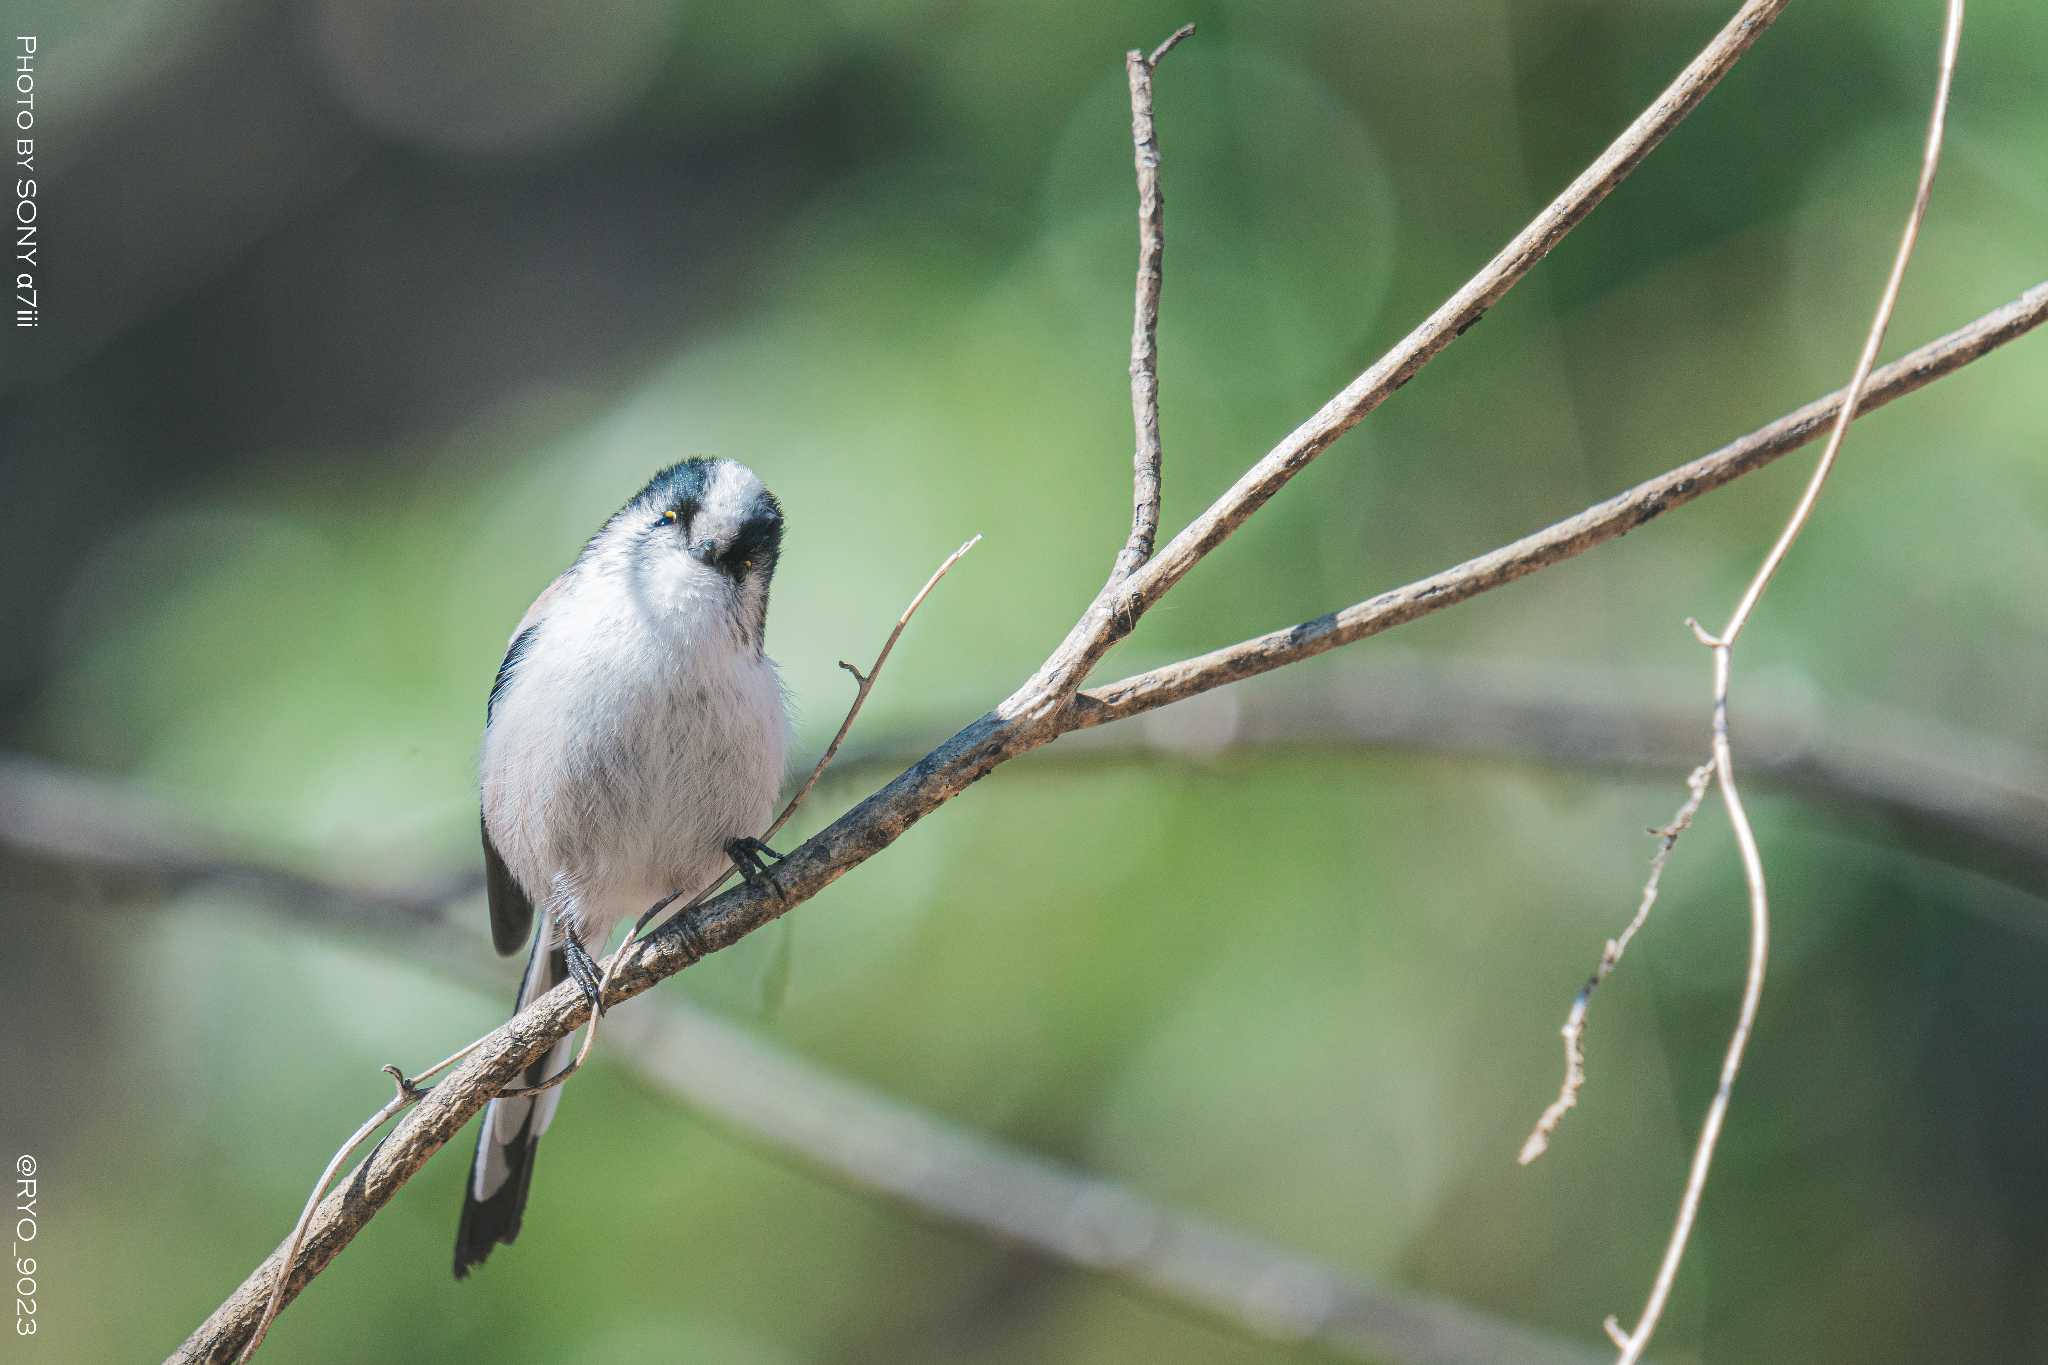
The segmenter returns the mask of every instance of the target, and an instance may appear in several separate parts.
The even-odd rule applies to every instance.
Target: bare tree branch
[[[415,885],[294,872],[274,851],[251,851],[241,841],[194,822],[179,808],[150,794],[142,787],[17,754],[0,754],[0,846],[73,867],[149,875],[174,881],[203,878],[237,880],[260,868],[262,880],[284,905],[311,919],[426,918],[478,877],[452,878],[423,897]]]
[[[1505,584],[1611,540],[1765,465],[1821,436],[1838,414],[1843,394],[1839,390],[1698,459],[1655,477],[1565,520],[1450,569],[1301,624],[1087,690],[1074,701],[1072,727],[1078,728],[1123,718],[1364,639]],[[1964,366],[2048,321],[2048,282],[2042,282],[2004,306],[1876,371],[1856,412],[1860,417]]]
[[[1044,724],[1048,709],[1064,705],[1111,646],[1129,632],[1144,613],[1285,484],[1474,324],[1604,200],[1703,100],[1784,9],[1787,0],[1746,0],[1734,17],[1638,118],[1481,270],[1408,335],[1258,461],[1204,512],[1128,579],[1108,584],[1037,673],[998,710]]]
[[[776,867],[779,889],[744,885],[676,918],[625,950],[608,1002],[627,999],[778,918],[894,842],[916,822],[1004,763],[1082,724],[1075,699],[1081,680],[1130,624],[1299,469],[1436,354],[1552,248],[1711,88],[1783,8],[1783,0],[1753,0],[1614,145],[1488,267],[1405,341],[1248,472],[1230,492],[1125,583],[1098,594],[1068,635],[1024,685],[794,851]],[[319,1207],[285,1287],[287,1301],[328,1263],[426,1160],[520,1071],[586,1018],[590,1008],[573,982],[539,997],[492,1035],[392,1127],[390,1134]],[[276,1252],[187,1340],[174,1359],[214,1361],[230,1357],[256,1322],[282,1259]]]

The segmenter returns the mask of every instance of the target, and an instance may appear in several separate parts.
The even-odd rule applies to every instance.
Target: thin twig
[[[1737,1077],[1760,1005],[1769,955],[1769,916],[1760,855],[1734,779],[1726,706],[1730,652],[1693,623],[1689,624],[1714,653],[1714,695],[1713,771],[1736,837],[1749,890],[1751,930],[1744,990],[1715,1091],[1699,1134],[1675,1222],[1649,1298],[1633,1332],[1622,1327],[1617,1316],[1609,1314],[1603,1321],[1603,1329],[1620,1351],[1617,1365],[1635,1365],[1647,1348],[1669,1298],[1695,1223]]]
[[[1717,785],[1734,830],[1747,882],[1751,927],[1749,962],[1737,1021],[1731,1033],[1718,1083],[1701,1129],[1674,1226],[1648,1299],[1634,1329],[1625,1332],[1611,1318],[1609,1330],[1621,1348],[1617,1365],[1635,1365],[1650,1342],[1676,1280],[1697,1215],[1732,1092],[1761,1001],[1769,952],[1770,916],[1764,866],[1735,781],[1728,718],[1733,645],[1789,549],[1809,521],[1881,347],[1927,207],[1939,162],[1964,13],[1964,0],[1948,0],[1937,82],[1915,196],[1884,288],[1826,447],[1792,514],[1724,628],[1717,636],[1689,623],[1713,656],[1713,753]]]
[[[1940,54],[1938,82],[1927,133],[1915,197],[1879,303],[1824,450],[1792,514],[1720,635],[1717,647],[1731,649],[1761,597],[1792,546],[1806,526],[1857,409],[1887,331],[1928,205],[1944,139],[1946,116],[1963,19],[1964,0],[1947,0],[1947,20]]]
[[[943,578],[983,537],[977,533],[948,556],[932,574],[900,614],[869,669],[864,673],[843,659],[838,666],[851,674],[856,683],[856,694],[837,731],[808,776],[761,838],[766,843],[788,822],[837,756],[891,652],[915,613]]]
[[[599,1031],[599,1022],[603,1016],[601,1012],[593,1011],[585,1021],[584,1038],[575,1056],[559,1070],[537,1083],[527,1086],[506,1086],[494,1098],[509,1100],[530,1098],[561,1085],[578,1072],[592,1051]]]
[[[1577,1103],[1586,1079],[1584,1035],[1592,995],[1620,963],[1630,943],[1646,922],[1657,900],[1662,873],[1679,838],[1690,827],[1715,772],[1711,758],[1688,777],[1689,794],[1667,826],[1651,831],[1659,840],[1634,916],[1619,936],[1606,942],[1597,967],[1574,998],[1561,1032],[1565,1061],[1564,1079],[1558,1096],[1545,1110],[1519,1152],[1518,1163],[1527,1166],[1542,1156],[1562,1119]]]
[[[1153,552],[1161,513],[1163,452],[1159,416],[1157,325],[1163,279],[1163,202],[1159,176],[1160,155],[1153,115],[1152,73],[1162,58],[1196,29],[1193,23],[1182,26],[1148,56],[1136,48],[1126,54],[1138,202],[1139,249],[1129,370],[1135,439],[1132,525],[1128,540],[1116,558],[1107,586],[1119,585],[1147,561]]]
[[[287,1241],[274,1287],[247,1341],[236,1358],[237,1365],[248,1360],[260,1346],[282,1305],[288,1276],[313,1215],[340,1168],[368,1137],[392,1117],[418,1100],[422,1092],[397,1066],[388,1065],[381,1069],[395,1082],[395,1094],[380,1110],[363,1123],[330,1160],[318,1179]]]
[[[1195,23],[1189,21],[1171,34],[1154,49],[1146,60],[1148,65],[1155,68],[1166,55],[1188,37],[1193,36],[1197,31]]]
[[[236,1360],[238,1365],[252,1357],[282,1306],[288,1281],[313,1213],[335,1177],[337,1170],[371,1133],[402,1110],[417,1102],[429,1087],[420,1084],[465,1059],[486,1040],[479,1038],[409,1079],[395,1064],[381,1068],[396,1084],[396,1094],[337,1150],[317,1181],[286,1244],[263,1315]],[[348,897],[346,888],[326,887],[329,896],[339,901]],[[573,1063],[548,1084],[556,1084],[576,1069]],[[517,1097],[514,1091],[501,1092],[502,1097]],[[426,903],[428,897],[414,897],[415,903]],[[535,1092],[548,1086],[533,1087]]]

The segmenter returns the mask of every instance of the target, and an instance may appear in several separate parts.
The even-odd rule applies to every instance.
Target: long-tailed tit
[[[533,939],[517,1006],[573,976],[595,1003],[596,970],[585,945],[602,950],[613,927],[673,892],[695,895],[736,863],[750,879],[762,873],[760,834],[768,824],[783,772],[787,724],[784,696],[775,666],[763,653],[765,618],[784,525],[779,504],[749,469],[728,459],[692,459],[664,469],[607,522],[527,612],[511,641],[490,692],[481,761],[482,833],[493,939],[503,955]],[[539,1141],[559,1102],[559,1086],[531,1097],[493,1100],[484,1113],[457,1236],[453,1267],[458,1278],[519,1232]],[[534,1086],[567,1065],[572,1040],[566,1039],[524,1074],[519,1084]]]

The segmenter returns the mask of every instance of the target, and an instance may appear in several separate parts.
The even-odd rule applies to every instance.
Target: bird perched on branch
[[[516,630],[490,691],[481,760],[482,837],[493,940],[501,955],[532,942],[516,1009],[572,976],[597,1006],[598,971],[587,948],[602,950],[613,927],[675,892],[695,896],[735,864],[750,881],[765,874],[767,848],[756,836],[767,827],[783,772],[787,718],[776,666],[763,654],[764,619],[784,528],[779,503],[748,468],[730,460],[698,458],[663,469],[594,535],[577,558],[535,601]],[[459,1279],[519,1231],[538,1144],[561,1098],[558,1086],[531,1097],[495,1099],[484,1112],[457,1236],[453,1267]],[[535,1086],[568,1064],[572,1039],[564,1039],[517,1083]]]

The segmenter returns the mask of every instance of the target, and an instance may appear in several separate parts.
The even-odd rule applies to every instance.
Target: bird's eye
[[[677,522],[679,518],[679,514],[677,509],[672,508],[663,512],[660,520],[662,524],[673,524]]]
[[[739,561],[739,567],[742,573],[749,572],[755,564],[752,558],[747,558]]]

